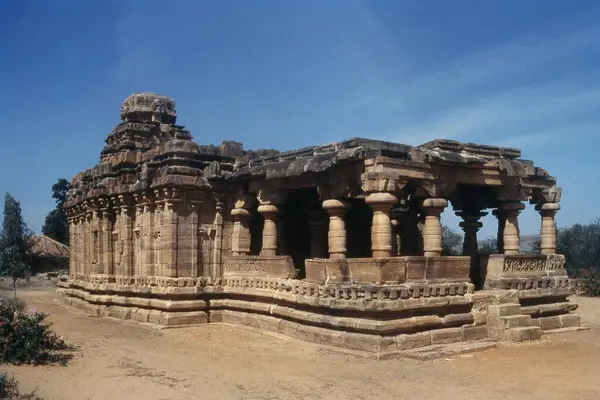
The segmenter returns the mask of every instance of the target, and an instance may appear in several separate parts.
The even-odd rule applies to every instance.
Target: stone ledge
[[[212,322],[233,323],[279,333],[306,341],[349,349],[369,352],[378,355],[383,352],[390,353],[439,344],[454,343],[481,337],[483,331],[469,324],[460,326],[464,321],[472,321],[471,317],[464,317],[450,314],[445,321],[455,327],[444,327],[444,318],[433,315],[421,317],[423,331],[418,333],[394,333],[382,334],[375,324],[380,323],[383,327],[391,321],[369,321],[364,319],[332,317],[325,315],[320,316],[303,311],[283,308],[281,313],[264,314],[258,313],[267,311],[267,305],[248,302],[246,310],[240,311],[227,309],[175,312],[136,307],[131,303],[124,306],[116,305],[93,304],[81,298],[72,296],[82,295],[82,291],[62,288],[57,291],[63,295],[63,301],[68,305],[73,306],[95,316],[120,318],[142,323],[149,323],[168,327],[193,325]],[[331,317],[331,326],[314,326],[315,322],[320,322]],[[364,331],[347,331],[350,327],[366,329]],[[270,305],[269,312],[278,306]],[[347,322],[354,320],[355,325]],[[418,319],[411,319],[415,324]]]

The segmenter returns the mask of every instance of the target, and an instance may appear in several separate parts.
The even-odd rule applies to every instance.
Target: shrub
[[[25,303],[21,300],[0,296],[0,363],[6,363],[21,364],[26,363],[35,365],[40,364],[58,362],[65,365],[67,359],[66,356],[56,352],[67,349],[65,342],[50,330],[51,324],[45,322],[46,314],[34,311],[30,313],[23,312]]]
[[[34,392],[26,394],[21,394],[18,389],[17,381],[12,377],[5,373],[0,374],[0,399],[7,400],[43,400],[37,396]]]
[[[28,363],[36,365],[41,364],[58,362],[64,365],[67,360],[65,356],[61,354],[57,354],[56,351],[66,350],[67,347],[64,341],[51,331],[51,324],[43,322],[47,315],[39,312],[35,312],[30,314],[17,312],[12,320],[5,318],[0,319],[0,337],[4,341],[2,350],[0,348],[0,362],[18,364]]]
[[[7,297],[0,296],[0,317],[5,319],[12,320],[16,312],[21,312],[25,309],[25,305],[24,300]]]

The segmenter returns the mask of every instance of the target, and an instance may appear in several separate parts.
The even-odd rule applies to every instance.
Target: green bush
[[[0,319],[0,337],[3,341],[3,347],[0,351],[0,362],[18,364],[36,364],[57,363],[66,364],[67,359],[65,355],[55,352],[68,349],[65,342],[50,330],[51,324],[43,322],[47,315],[39,312],[29,313],[23,313],[17,312],[12,320],[5,318]]]
[[[34,392],[26,394],[21,394],[18,389],[18,385],[16,380],[12,377],[5,373],[1,373],[0,376],[0,399],[5,400],[43,400],[37,396]]]
[[[0,296],[0,318],[11,320],[15,314],[15,312],[21,312],[25,309],[25,304],[23,300],[10,297],[6,297]]]

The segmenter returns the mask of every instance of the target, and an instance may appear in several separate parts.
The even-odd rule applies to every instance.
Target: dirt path
[[[366,360],[320,346],[233,326],[214,324],[194,328],[161,330],[124,321],[89,317],[58,304],[54,292],[46,290],[20,292],[29,305],[50,314],[56,331],[79,348],[68,367],[52,366],[48,367],[12,366],[4,368],[16,376],[23,390],[36,390],[45,400],[114,399],[336,399],[466,399],[534,399],[557,400],[600,399],[600,299],[579,298],[581,313],[588,326],[594,326],[593,330],[547,337],[538,344],[506,346],[471,355],[427,362],[408,360]]]

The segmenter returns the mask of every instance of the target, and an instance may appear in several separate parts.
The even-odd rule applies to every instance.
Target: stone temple
[[[360,138],[284,152],[272,150],[245,151],[241,143],[226,140],[220,146],[195,144],[189,131],[176,124],[175,102],[153,93],[135,93],[121,104],[121,121],[108,136],[98,164],[74,177],[65,207],[70,227],[70,274],[58,289],[66,303],[98,316],[109,316],[165,326],[178,326],[219,322],[240,324],[309,341],[382,355],[455,342],[518,341],[537,339],[545,332],[578,328],[581,321],[569,299],[570,289],[563,256],[556,254],[555,218],[561,194],[554,177],[531,161],[521,159],[521,150],[438,139],[416,147]],[[541,254],[520,254],[518,216],[528,202],[541,214]],[[440,216],[445,211],[460,215],[465,238],[461,256],[445,256],[443,250]],[[477,236],[481,217],[491,211],[498,221],[498,254],[478,255]]]

